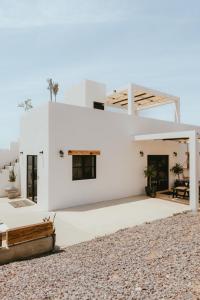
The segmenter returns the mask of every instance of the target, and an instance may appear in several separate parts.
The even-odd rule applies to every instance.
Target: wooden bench
[[[46,237],[51,236],[55,233],[54,232],[53,223],[50,221],[46,222],[43,222],[35,224],[19,227],[13,229],[9,229],[6,233],[6,242],[8,247],[18,244]]]
[[[0,233],[0,265],[6,263],[17,260],[31,257],[43,254],[49,252],[53,250],[55,246],[55,230],[52,221],[47,221],[43,222],[15,228],[7,230],[4,234]],[[4,240],[5,237],[5,242],[2,243],[2,239]],[[4,243],[7,246],[3,247]]]

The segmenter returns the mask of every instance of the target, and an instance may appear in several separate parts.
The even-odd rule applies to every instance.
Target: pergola
[[[186,140],[189,144],[189,161],[190,169],[189,167],[190,187],[190,196],[189,201],[191,210],[193,211],[197,211],[199,206],[199,180],[198,173],[199,159],[198,142],[199,136],[196,130],[191,130],[187,131],[180,131],[164,133],[158,133],[142,135],[135,135],[133,138],[134,141],[139,141],[162,140],[160,141],[167,140]]]
[[[170,103],[174,104],[175,110],[175,122],[180,123],[180,101],[179,97],[177,97],[164,93],[131,83],[129,85],[121,89],[115,90],[109,95],[106,98],[105,104],[108,106],[112,106],[117,107],[121,109],[126,109],[128,112],[128,114],[137,114],[138,111],[145,109],[156,107],[162,105],[170,104]]]

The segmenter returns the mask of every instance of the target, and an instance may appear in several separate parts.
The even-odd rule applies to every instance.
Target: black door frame
[[[37,155],[27,155],[27,163],[26,170],[27,168],[26,176],[27,178],[26,183],[27,181],[26,186],[26,192],[27,198],[31,200],[36,203],[37,203],[37,172],[36,173],[36,178],[33,176],[35,175],[34,172],[35,166],[38,171],[37,160]],[[32,168],[31,172],[32,170],[32,183],[31,181],[32,189],[32,196],[31,198],[28,194],[28,164],[29,157],[33,158],[31,160]],[[36,179],[36,191],[35,189],[35,185],[34,183]],[[36,167],[35,164],[35,157],[36,159]]]

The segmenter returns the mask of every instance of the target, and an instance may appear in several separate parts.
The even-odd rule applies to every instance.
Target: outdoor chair
[[[187,193],[187,190],[189,190],[188,187],[184,186],[176,186],[178,187],[174,187],[173,190],[173,198],[185,198]]]

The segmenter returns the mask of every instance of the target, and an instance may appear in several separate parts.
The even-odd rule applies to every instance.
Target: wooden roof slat
[[[146,95],[148,93],[140,93],[142,94],[134,95],[135,98],[138,97]]]
[[[143,101],[144,100],[156,97],[155,95],[153,95],[140,99],[135,100],[135,102]]]
[[[124,101],[128,101],[128,99],[126,98],[112,103],[112,104],[116,104]]]

